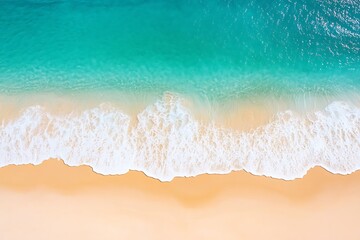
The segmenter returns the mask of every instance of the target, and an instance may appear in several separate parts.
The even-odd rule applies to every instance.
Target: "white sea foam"
[[[257,175],[264,175],[288,180],[303,177],[309,169],[315,166],[321,166],[334,173],[348,174],[360,168],[360,109],[350,103],[334,102],[321,111],[300,115],[292,111],[278,113],[271,122],[250,132],[238,132],[217,127],[213,124],[206,124],[196,121],[182,103],[181,99],[167,93],[163,98],[147,108],[137,116],[138,123],[132,127],[130,116],[107,104],[76,114],[61,116],[52,115],[39,106],[31,107],[25,110],[19,118],[10,122],[4,122],[0,129],[0,167],[12,164],[39,164],[44,160],[51,158],[61,158],[69,166],[89,165],[97,172],[103,174],[123,174],[130,170],[137,170],[162,181],[168,181],[177,176],[193,176],[205,173],[227,173],[234,170],[245,170]]]

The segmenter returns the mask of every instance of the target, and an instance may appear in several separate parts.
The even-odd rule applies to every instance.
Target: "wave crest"
[[[167,93],[162,99],[149,106],[136,117],[138,121],[135,126],[131,125],[131,117],[108,104],[103,104],[98,107],[84,111],[80,114],[73,113],[63,116],[52,115],[39,105],[27,108],[18,119],[7,123],[3,122],[0,131],[0,167],[12,164],[39,164],[44,160],[51,158],[61,158],[69,166],[89,165],[97,172],[103,174],[123,174],[131,170],[143,171],[147,175],[163,181],[169,181],[178,176],[193,176],[206,173],[226,173],[236,170],[245,170],[253,174],[269,176],[288,180],[303,177],[309,169],[315,166],[321,166],[334,173],[348,174],[360,168],[360,109],[346,102],[333,102],[323,110],[302,115],[292,111],[281,112],[275,115],[271,122],[250,132],[241,132],[217,127],[213,124],[206,124],[195,120],[182,103],[182,99]]]

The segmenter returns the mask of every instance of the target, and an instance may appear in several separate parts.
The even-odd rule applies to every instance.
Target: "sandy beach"
[[[345,176],[331,174],[320,168],[313,169],[302,179],[287,181],[255,176],[245,172],[236,172],[226,175],[203,175],[192,178],[177,178],[171,182],[164,183],[146,176],[139,172],[133,172],[120,176],[104,176],[94,173],[88,166],[70,167],[57,160],[49,160],[40,165],[8,166],[0,169],[0,192],[1,196],[0,239],[66,239],[161,239],[359,239],[358,217],[360,213],[360,172]]]
[[[267,0],[91,0],[0,0],[0,240],[223,240],[360,240],[360,0],[293,0],[278,0],[275,4]]]

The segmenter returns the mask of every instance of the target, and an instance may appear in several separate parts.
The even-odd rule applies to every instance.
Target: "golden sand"
[[[292,181],[286,181],[256,176],[243,172],[236,172],[226,175],[204,175],[193,178],[178,178],[168,183],[163,183],[137,172],[133,172],[120,176],[104,176],[94,173],[88,166],[70,167],[57,160],[50,160],[38,166],[27,165],[19,166],[8,166],[0,169],[0,239],[110,239],[295,239],[360,239],[360,231],[358,219],[360,215],[360,172],[345,176],[331,174],[320,168],[312,169],[305,178]]]

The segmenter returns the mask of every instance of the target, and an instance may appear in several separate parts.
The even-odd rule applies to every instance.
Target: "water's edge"
[[[312,169],[319,167],[329,173],[337,175],[344,176],[350,175],[360,170],[360,168],[354,170],[350,172],[333,172],[325,167],[320,165],[315,165],[306,170],[302,176],[296,177],[292,179],[287,179],[264,175],[262,174],[255,174],[244,169],[240,170],[232,170],[228,172],[214,173],[216,172],[210,173],[201,173],[196,175],[190,176],[177,176],[172,179],[168,180],[162,180],[156,177],[149,175],[145,172],[140,170],[133,169],[129,169],[127,172],[119,174],[105,174],[97,171],[90,165],[85,164],[75,165],[70,165],[66,163],[63,159],[59,159],[49,158],[39,162],[35,164],[31,163],[23,164],[11,164],[4,166],[0,167],[0,169],[10,166],[21,166],[28,165],[36,167],[51,161],[58,161],[70,168],[77,167],[85,166],[90,168],[93,173],[104,177],[109,176],[119,176],[127,174],[131,172],[138,172],[144,174],[145,176],[157,181],[166,183],[167,182],[171,182],[177,178],[189,178],[189,179],[204,175],[225,175],[242,171],[253,176],[259,177],[263,177],[272,179],[276,179],[286,181],[295,181],[306,177]]]
[[[347,102],[336,101],[321,110],[302,115],[292,111],[279,112],[269,123],[249,131],[238,131],[196,121],[177,96],[167,95],[137,115],[137,122],[135,126],[131,124],[131,117],[108,104],[84,111],[80,114],[71,113],[64,116],[53,115],[40,106],[29,107],[17,119],[2,123],[0,130],[0,167],[11,165],[32,164],[37,165],[50,158],[63,159],[65,164],[72,166],[86,165],[92,167],[95,172],[106,175],[124,174],[131,170],[140,171],[151,177],[164,181],[170,181],[175,177],[190,177],[202,174],[226,174],[232,171],[244,170],[255,175],[260,175],[287,180],[302,178],[312,167],[319,166],[333,173],[348,174],[360,169],[360,108]]]

